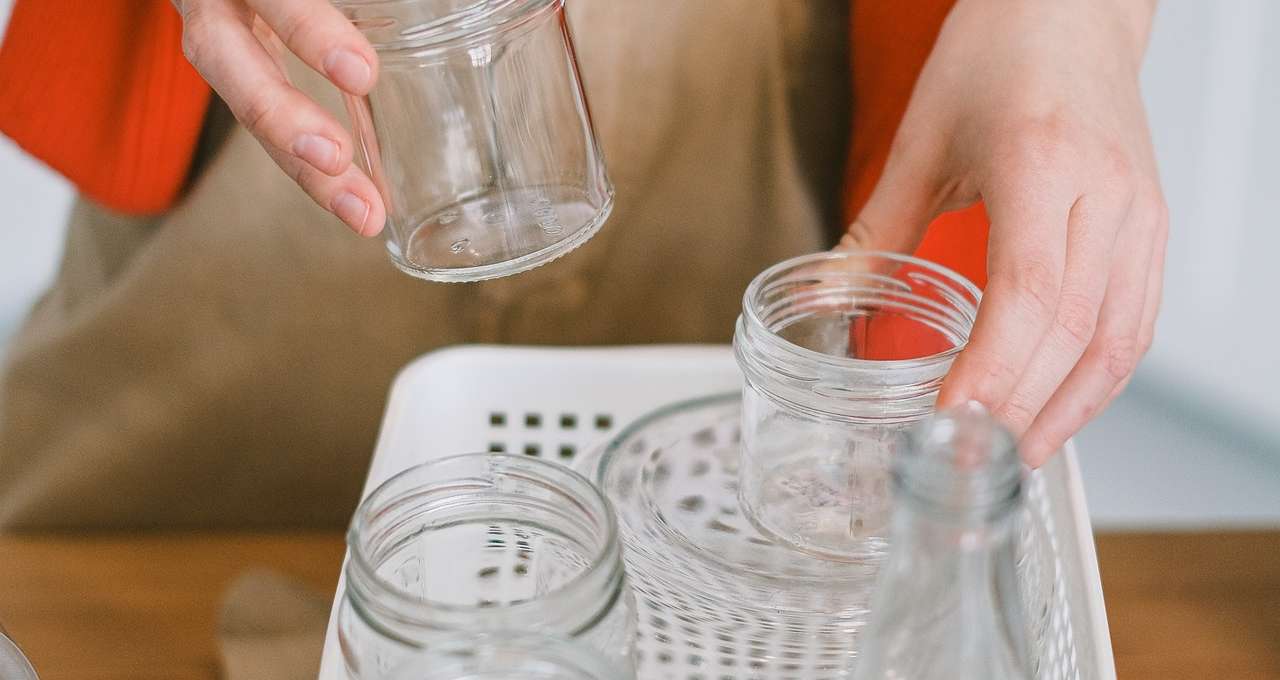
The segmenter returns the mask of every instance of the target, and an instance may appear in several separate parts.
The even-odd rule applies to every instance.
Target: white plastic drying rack
[[[408,364],[394,381],[363,495],[403,469],[445,455],[486,450],[514,452],[570,463],[578,453],[600,444],[636,418],[676,401],[739,389],[742,380],[730,348],[723,346],[659,346],[596,348],[542,348],[499,346],[460,346],[430,353]],[[1074,449],[1069,443],[1064,452],[1031,476],[1032,497],[1049,523],[1060,583],[1048,652],[1066,661],[1052,664],[1045,680],[1114,680],[1116,676],[1092,533]],[[320,680],[347,680],[336,632],[336,614],[345,582],[340,578],[330,619],[319,675]]]

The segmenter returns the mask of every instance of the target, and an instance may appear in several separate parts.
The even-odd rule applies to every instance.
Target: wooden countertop
[[[0,621],[24,648],[42,677],[51,680],[215,680],[219,675],[215,628],[220,599],[228,583],[247,567],[264,566],[289,574],[325,593],[333,592],[343,548],[339,533],[244,534],[197,534],[0,536]],[[1097,541],[1119,678],[1126,680],[1280,680],[1280,531],[1216,533],[1104,534]]]

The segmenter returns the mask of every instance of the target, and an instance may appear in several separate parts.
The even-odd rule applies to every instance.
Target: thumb
[[[937,213],[936,189],[930,179],[934,174],[923,164],[892,154],[869,198],[838,244],[835,250],[874,250],[907,253],[913,252],[921,242],[928,226]]]

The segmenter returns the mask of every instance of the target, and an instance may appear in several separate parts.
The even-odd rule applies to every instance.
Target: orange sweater
[[[160,213],[173,204],[184,185],[211,92],[181,53],[181,20],[169,0],[17,0],[0,51],[0,131],[73,182],[81,193],[111,209],[132,214]]]
[[[188,172],[211,91],[181,54],[181,21],[168,0],[17,0],[0,53],[0,130],[73,182],[85,196],[123,213],[144,214],[163,212],[178,199]],[[846,216],[851,219],[868,197],[880,173],[913,86],[953,0],[914,0],[907,2],[852,0],[853,140],[846,179]],[[917,254],[959,271],[981,285],[985,283],[986,217],[980,205],[940,217],[931,227]]]

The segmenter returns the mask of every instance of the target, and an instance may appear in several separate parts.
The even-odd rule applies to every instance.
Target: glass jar
[[[21,650],[7,635],[2,626],[0,626],[0,678],[7,680],[38,680],[36,672]]]
[[[609,662],[596,651],[579,643],[559,637],[527,633],[494,632],[452,635],[432,642],[430,648],[407,658],[392,675],[393,680],[633,680],[634,674]]]
[[[563,0],[334,0],[336,4],[368,38],[379,54],[380,69],[376,85],[366,97],[346,99],[357,143],[357,158],[378,188],[387,206],[386,244],[394,265],[413,276],[440,281],[479,280],[513,274],[551,261],[585,242],[599,229],[611,210],[614,195],[596,139],[580,78]]]
[[[595,648],[613,662],[630,669],[634,632],[634,606],[624,572],[614,511],[590,481],[563,465],[525,456],[481,452],[443,458],[404,471],[377,487],[358,508],[349,531],[345,591],[339,614],[339,636],[348,672],[357,679],[386,678],[407,655],[449,632],[536,631],[569,637]]]
[[[885,548],[884,536],[890,508],[890,461],[898,432],[932,413],[942,378],[966,342],[975,319],[980,290],[955,272],[918,258],[883,252],[845,251],[807,255],[784,261],[760,273],[747,288],[734,339],[735,354],[744,375],[739,501],[747,518],[766,536],[800,550],[829,559],[852,561],[880,558]]]

